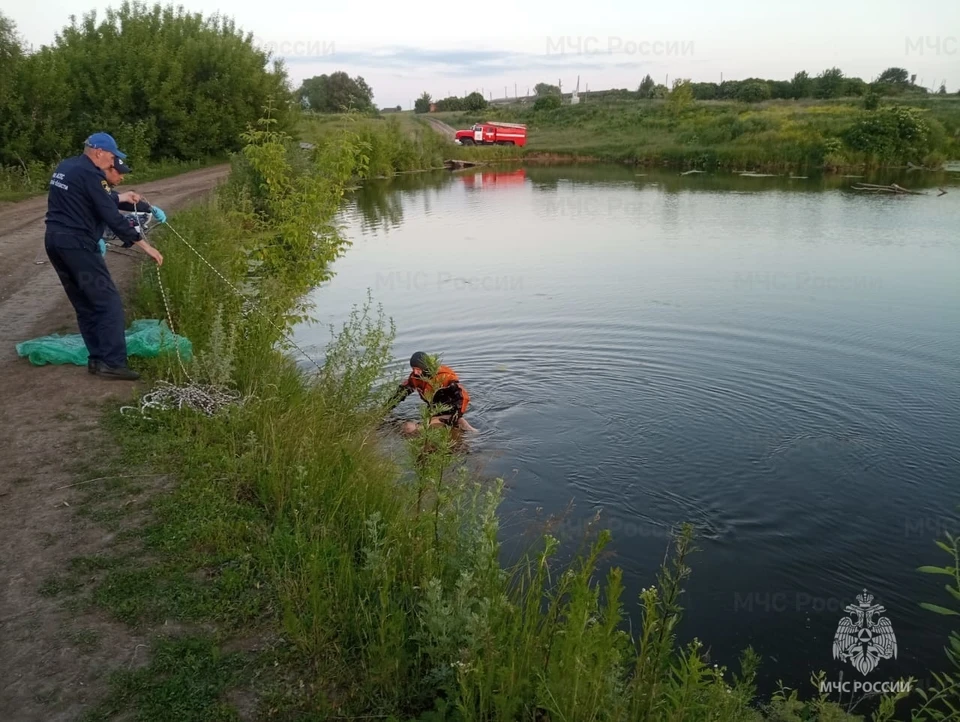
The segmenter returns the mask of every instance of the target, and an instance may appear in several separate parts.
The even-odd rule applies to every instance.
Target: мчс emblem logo
[[[874,597],[865,590],[857,597],[858,605],[849,604],[844,609],[852,616],[842,618],[839,623],[833,640],[833,658],[849,662],[865,676],[875,669],[881,659],[897,658],[897,641],[889,618],[885,617],[874,618],[887,610],[881,605],[873,603]]]

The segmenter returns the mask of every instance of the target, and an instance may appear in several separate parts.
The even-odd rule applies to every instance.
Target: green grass
[[[474,122],[490,119],[527,123],[529,139],[526,155],[547,154],[576,155],[609,161],[737,169],[748,168],[825,167],[837,168],[903,165],[907,162],[934,165],[960,155],[960,98],[907,98],[895,103],[917,108],[930,128],[929,137],[916,153],[901,153],[887,156],[859,151],[844,142],[845,135],[863,114],[862,103],[854,99],[835,101],[769,101],[752,105],[727,101],[695,101],[677,108],[668,101],[632,98],[628,96],[607,100],[586,99],[576,106],[566,105],[554,110],[536,111],[529,105],[498,106],[478,113],[439,113],[435,115],[456,127],[467,127]],[[891,107],[896,104],[884,99],[882,106]]]
[[[83,722],[96,722],[115,719],[124,712],[135,710],[137,720],[176,720],[186,722],[227,722],[241,719],[237,710],[224,699],[225,693],[243,679],[245,660],[241,654],[224,654],[214,639],[202,637],[191,637],[179,639],[157,638],[150,649],[150,664],[144,668],[114,672],[111,678],[111,693],[107,699],[82,717]]]
[[[156,639],[147,668],[115,674],[110,695],[87,719],[238,719],[231,693],[242,690],[257,719],[371,718],[468,722],[486,720],[855,720],[821,698],[803,701],[785,693],[760,707],[752,684],[759,660],[747,650],[737,671],[707,664],[699,641],[681,645],[676,636],[694,544],[692,527],[679,529],[663,568],[638,599],[639,626],[630,633],[620,571],[599,562],[610,535],[600,530],[579,541],[582,551],[570,564],[558,561],[559,540],[545,535],[511,566],[502,566],[498,510],[503,483],[467,477],[446,429],[429,430],[409,442],[406,455],[394,459],[384,451],[383,404],[396,386],[383,370],[391,354],[392,326],[371,302],[358,308],[317,358],[321,368],[305,372],[285,350],[283,335],[262,314],[288,329],[305,314],[303,294],[329,277],[329,264],[346,245],[330,222],[352,178],[370,173],[369,136],[348,125],[327,130],[310,156],[269,130],[252,133],[231,177],[209,206],[178,213],[170,222],[264,313],[242,313],[250,307],[162,229],[153,239],[167,255],[162,274],[177,330],[191,337],[198,355],[187,369],[193,382],[230,386],[246,400],[211,417],[195,411],[151,411],[150,419],[114,413],[107,420],[120,448],[100,475],[141,467],[177,478],[174,487],[153,497],[150,516],[116,554],[75,560],[67,577],[50,580],[48,594],[67,594],[78,580],[87,580],[94,601],[117,618],[146,629],[170,622],[188,627],[179,637]],[[162,308],[155,274],[144,274],[135,301],[139,311],[155,315]],[[121,507],[130,485],[85,490],[90,506]],[[162,357],[144,365],[152,377],[186,381],[175,361]],[[894,700],[885,700],[876,720],[892,718]],[[276,640],[267,645],[243,643],[252,639]]]
[[[466,147],[455,144],[429,126],[421,117],[409,112],[376,117],[353,114],[324,115],[316,114],[303,114],[298,129],[299,134],[306,142],[319,142],[344,132],[354,134],[358,149],[366,158],[362,172],[358,173],[359,178],[388,177],[396,174],[431,169],[443,168],[444,161],[454,159],[483,162],[494,162],[522,157],[519,149],[503,147]]]

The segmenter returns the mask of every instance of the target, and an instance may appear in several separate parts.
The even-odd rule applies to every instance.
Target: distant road
[[[455,136],[456,130],[441,120],[424,115],[422,116],[433,129],[445,136],[450,140],[454,140]]]

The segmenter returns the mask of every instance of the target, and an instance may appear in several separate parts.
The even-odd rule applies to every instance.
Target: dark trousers
[[[67,295],[76,312],[78,326],[91,359],[112,367],[126,366],[127,360],[124,313],[121,298],[105,262],[96,245],[73,235],[48,232],[45,239],[45,247],[48,258],[56,271]]]

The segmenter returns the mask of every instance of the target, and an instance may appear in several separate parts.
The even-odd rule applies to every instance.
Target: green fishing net
[[[125,332],[127,351],[129,356],[156,357],[162,353],[175,353],[178,346],[180,354],[184,361],[189,361],[192,356],[192,343],[186,338],[172,333],[166,322],[153,319],[135,321]],[[28,358],[33,365],[57,364],[73,364],[81,366],[88,365],[88,352],[80,334],[66,335],[52,334],[16,344],[16,349],[19,356]]]

